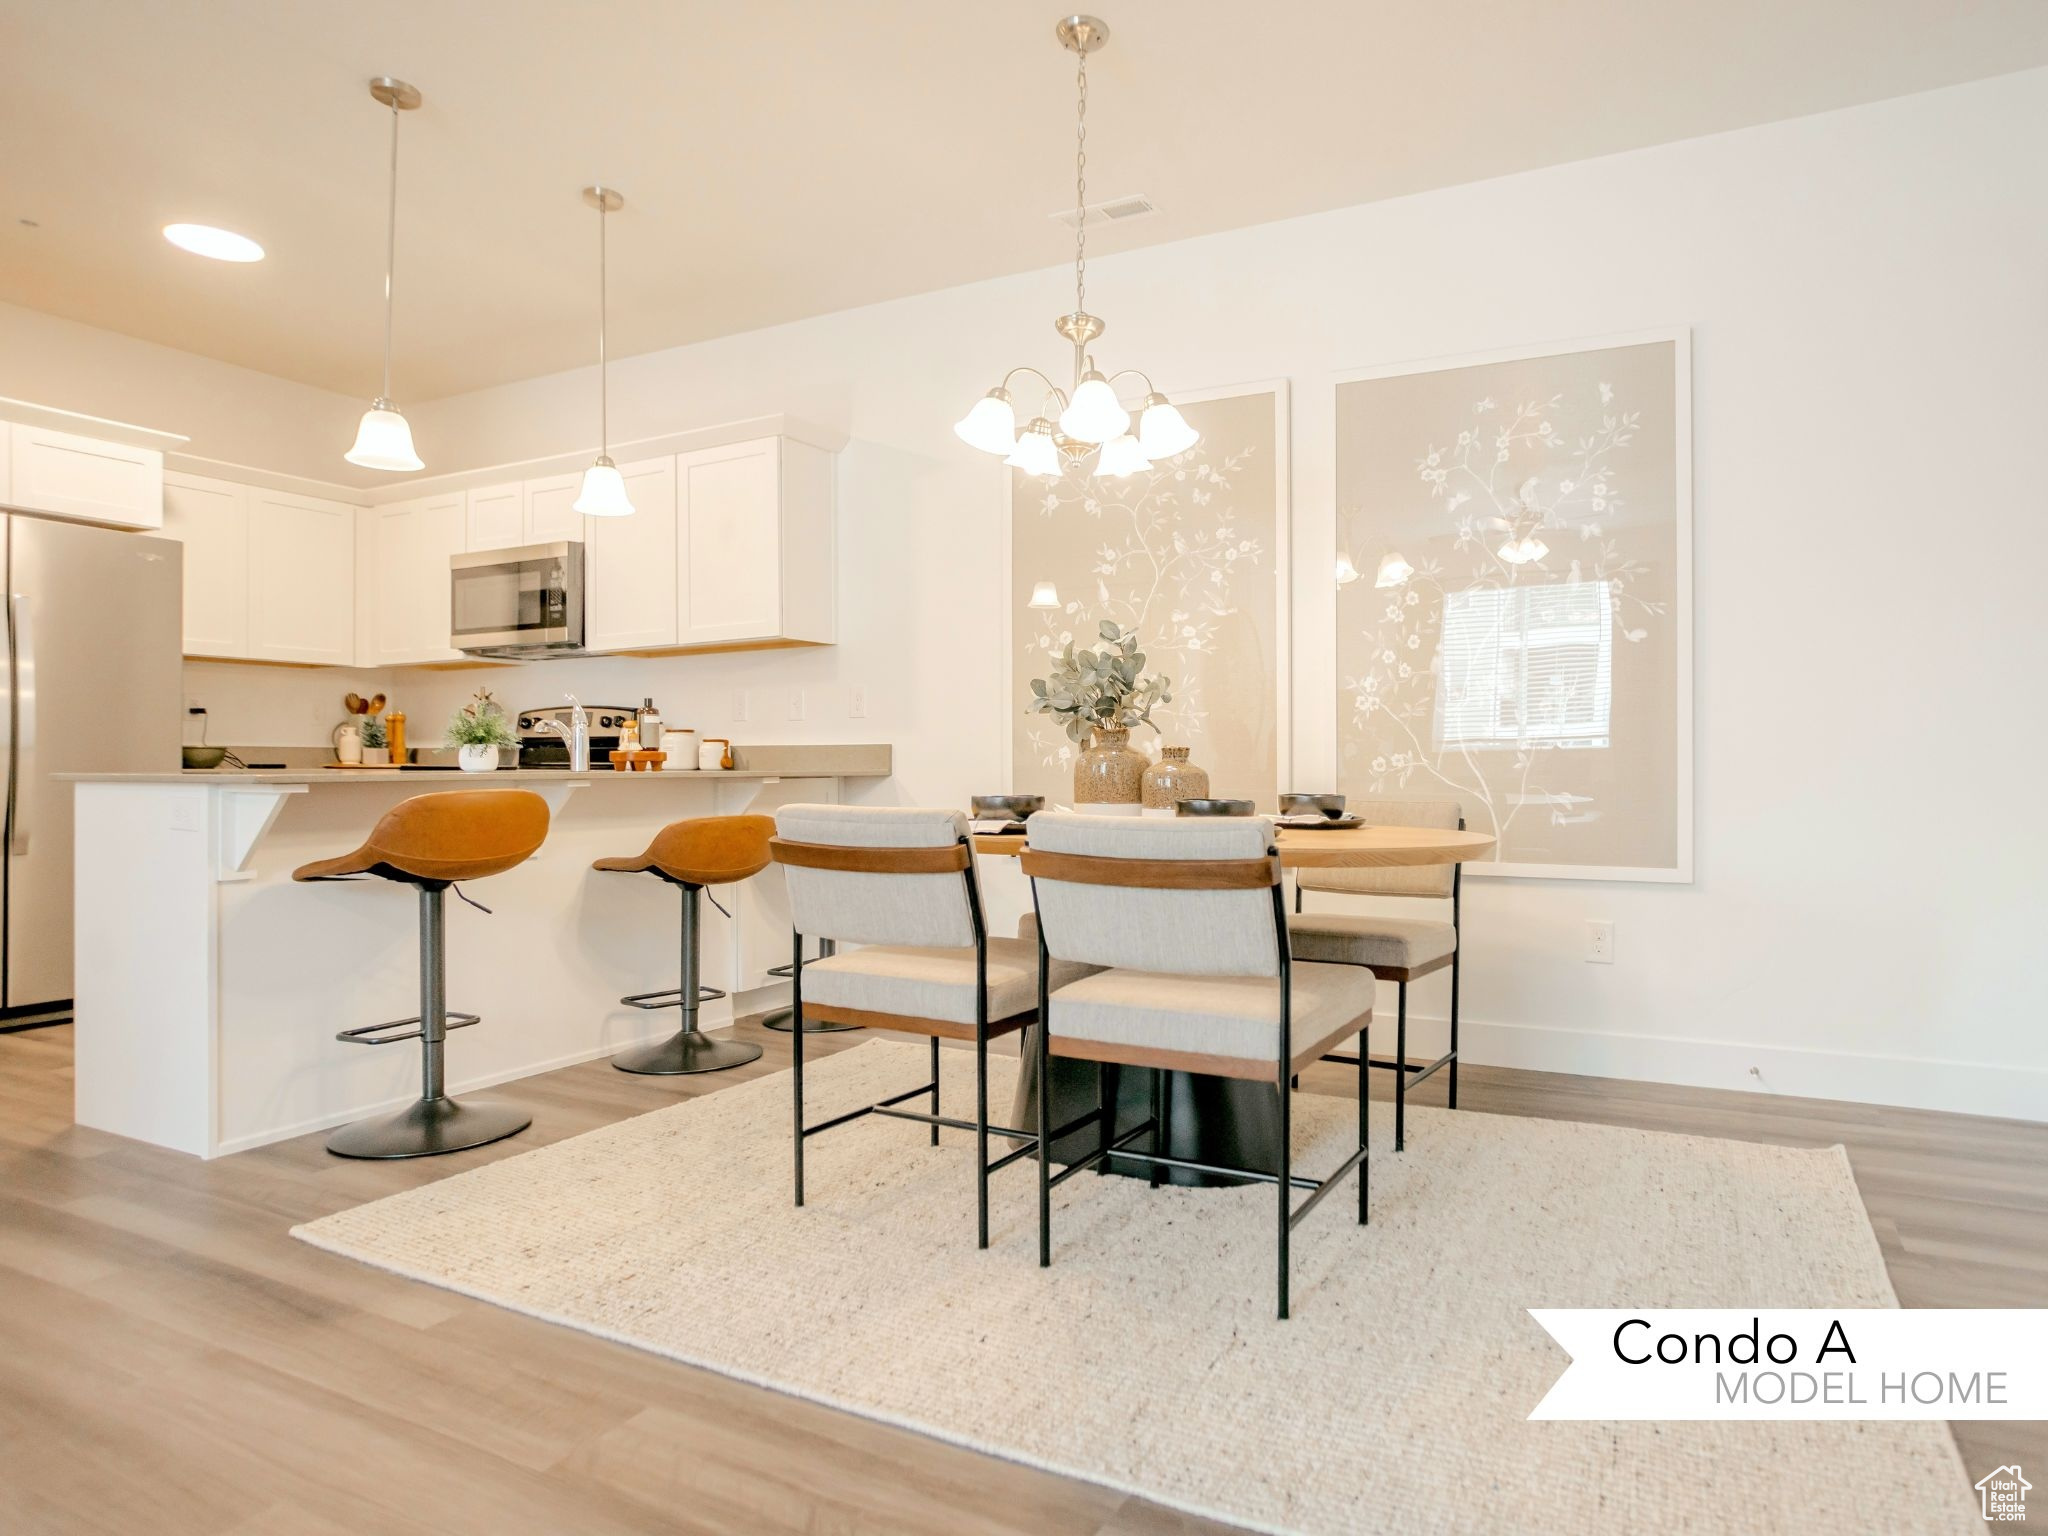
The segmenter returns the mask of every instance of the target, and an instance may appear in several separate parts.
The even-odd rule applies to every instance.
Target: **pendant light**
[[[399,120],[401,113],[419,108],[423,96],[414,86],[391,77],[377,77],[368,86],[374,99],[391,109],[392,128],[387,240],[383,390],[361,418],[357,439],[345,456],[346,461],[365,468],[397,472],[417,471],[425,467],[416,453],[408,423],[391,398],[392,320]]]
[[[1374,587],[1381,589],[1395,588],[1404,585],[1414,574],[1413,568],[1397,550],[1383,555],[1378,565]]]
[[[609,213],[623,207],[623,195],[616,191],[599,185],[583,189],[583,199],[600,212],[600,319],[599,342],[600,378],[600,454],[585,473],[573,510],[582,515],[611,517],[632,515],[635,510],[627,495],[623,478],[608,453],[608,362],[607,351],[608,263],[607,230]]]
[[[1005,462],[1032,474],[1052,478],[1095,453],[1095,474],[1119,479],[1193,448],[1200,436],[1140,369],[1126,369],[1104,376],[1087,349],[1105,330],[1105,322],[1085,310],[1085,281],[1087,56],[1107,44],[1110,29],[1099,18],[1072,14],[1058,21],[1054,33],[1063,47],[1078,56],[1075,158],[1076,228],[1074,310],[1054,320],[1054,329],[1074,348],[1070,388],[1063,388],[1036,367],[1015,367],[955,425],[955,433],[972,447],[1005,457]],[[1019,435],[1009,382],[1020,374],[1032,375],[1047,391],[1042,408]],[[1134,435],[1131,412],[1117,398],[1116,382],[1129,375],[1144,381],[1145,390]]]

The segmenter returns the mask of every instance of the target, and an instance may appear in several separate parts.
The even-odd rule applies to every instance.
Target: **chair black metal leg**
[[[1150,1110],[1153,1122],[1153,1131],[1151,1140],[1153,1155],[1160,1156],[1167,1155],[1163,1140],[1161,1128],[1164,1116],[1165,1074],[1161,1069],[1154,1068],[1151,1073]],[[1150,1188],[1159,1188],[1164,1171],[1162,1165],[1153,1163],[1148,1176]]]
[[[1369,1147],[1369,1025],[1367,1030],[1361,1032],[1358,1042],[1358,1144],[1363,1150]],[[1359,1195],[1358,1220],[1360,1225],[1369,1224],[1368,1192],[1369,1180],[1369,1150],[1361,1159],[1359,1170]]]
[[[988,1080],[987,1028],[984,1020],[977,1023],[976,1058],[976,1135],[978,1230],[978,1247],[985,1250],[989,1245]],[[935,1036],[934,1043],[935,1065],[937,1044]]]
[[[1277,1188],[1278,1215],[1278,1319],[1287,1320],[1290,1315],[1289,1286],[1291,1217],[1293,1186],[1291,1180],[1291,1093],[1289,1086],[1289,1074],[1282,1070],[1276,1085],[1279,1096],[1279,1156]]]
[[[1451,982],[1449,1040],[1451,1059],[1448,1066],[1448,1108],[1457,1109],[1458,1087],[1459,1010],[1459,977],[1461,954],[1461,948],[1454,950],[1451,967]]]
[[[1396,1130],[1395,1151],[1403,1151],[1405,1143],[1405,1095],[1408,1076],[1406,1044],[1407,1004],[1407,982],[1398,983],[1397,1021],[1396,1086]]]
[[[935,1035],[930,1038],[930,1065],[932,1086],[930,1094],[930,1113],[936,1117],[940,1112],[940,1047],[939,1038]],[[936,1124],[931,1127],[930,1144],[934,1147],[939,1146],[939,1129]]]
[[[803,1079],[804,1038],[802,1000],[802,938],[798,933],[794,938],[794,955],[792,977],[792,1009],[793,1027],[791,1033],[793,1057],[792,1083],[793,1087],[794,1142],[794,1200],[797,1207],[804,1205],[804,1139]]]
[[[1033,1027],[1037,1048],[1037,1114],[1039,1193],[1039,1267],[1050,1267],[1050,1097],[1048,1033],[1049,1029],[1044,1003],[1043,971],[1041,971],[1040,1008],[1038,1021]]]

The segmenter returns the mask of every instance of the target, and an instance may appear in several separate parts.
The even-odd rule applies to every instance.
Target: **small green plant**
[[[385,748],[388,744],[387,726],[381,716],[372,714],[362,717],[359,732],[362,745],[367,749]]]
[[[1163,675],[1140,676],[1145,662],[1135,631],[1125,632],[1114,621],[1102,620],[1099,626],[1100,648],[1077,651],[1071,642],[1056,656],[1050,677],[1031,681],[1033,697],[1027,708],[1027,714],[1049,713],[1064,719],[1067,736],[1076,743],[1085,742],[1092,729],[1128,729],[1140,724],[1150,725],[1153,708],[1171,701],[1170,678]]]
[[[480,689],[471,701],[453,716],[448,725],[446,739],[450,746],[480,746],[503,747],[513,745],[516,740],[502,707],[488,689]]]

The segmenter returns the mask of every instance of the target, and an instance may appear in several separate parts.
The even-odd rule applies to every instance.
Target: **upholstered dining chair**
[[[1038,1093],[1040,1264],[1051,1264],[1050,1195],[1055,1185],[1114,1154],[1143,1164],[1233,1175],[1276,1185],[1279,1318],[1288,1318],[1290,1232],[1331,1189],[1358,1170],[1358,1222],[1368,1220],[1366,1049],[1360,1040],[1357,1149],[1321,1181],[1294,1175],[1290,1145],[1292,1080],[1300,1068],[1370,1025],[1375,982],[1356,968],[1293,959],[1273,825],[1267,818],[1156,819],[1041,812],[1031,818],[1023,868],[1032,885],[1040,956],[1039,1083],[1046,1084],[1052,1057],[1271,1082],[1280,1102],[1277,1169],[1219,1168],[1167,1155],[1167,1096],[1155,1091],[1153,1116],[1119,1137],[1105,1115],[1097,1149],[1053,1175],[1049,1149],[1064,1132],[1048,1126],[1050,1093]],[[1061,967],[1103,967],[1078,979],[1062,981]],[[1150,1132],[1154,1151],[1137,1153],[1129,1144]],[[1297,1208],[1295,1190],[1311,1192]]]
[[[1295,954],[1300,959],[1359,967],[1398,985],[1395,1058],[1370,1065],[1395,1072],[1395,1151],[1405,1148],[1405,1093],[1440,1070],[1448,1069],[1447,1107],[1457,1109],[1459,1004],[1461,865],[1453,864],[1378,868],[1301,868],[1296,871],[1295,914],[1288,920]],[[1450,970],[1448,1050],[1429,1063],[1411,1063],[1407,1051],[1408,983],[1448,966]],[[1462,830],[1465,823],[1457,801],[1370,800],[1351,804],[1350,809],[1371,824]],[[1428,916],[1413,917],[1303,910],[1305,890],[1402,899],[1437,909]],[[1337,1052],[1324,1059],[1349,1064],[1354,1058]],[[1437,914],[1447,900],[1449,922]]]
[[[805,1204],[804,1149],[807,1138],[870,1114],[926,1123],[936,1147],[941,1125],[976,1133],[978,1245],[988,1247],[988,1176],[1036,1150],[1036,1133],[988,1124],[988,1041],[1015,1031],[1035,1019],[1040,966],[1034,945],[987,935],[968,821],[953,810],[793,804],[778,809],[771,855],[785,870],[792,921],[792,1019],[795,1205]],[[804,1123],[803,1075],[806,1022],[822,1020],[930,1037],[931,1082],[813,1125]],[[940,1040],[974,1042],[977,1092],[972,1121],[940,1114]],[[991,1132],[1022,1144],[991,1162],[987,1144]],[[836,952],[805,959],[805,936],[833,942]],[[1053,971],[1059,985],[1082,977],[1089,967],[1062,963]],[[929,1094],[928,1114],[900,1108],[905,1101]]]

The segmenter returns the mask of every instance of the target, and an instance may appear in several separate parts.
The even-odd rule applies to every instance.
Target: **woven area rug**
[[[1056,1190],[1053,1268],[1036,1267],[1035,1176],[1027,1159],[996,1177],[990,1251],[975,1249],[971,1138],[951,1134],[934,1150],[921,1126],[870,1118],[811,1140],[806,1209],[790,1205],[789,1080],[777,1073],[319,1220],[293,1234],[330,1251],[546,1319],[863,1415],[1265,1532],[1959,1533],[1979,1524],[1952,1438],[1942,1423],[1534,1424],[1525,1418],[1567,1361],[1524,1309],[1531,1306],[1865,1306],[1897,1304],[1844,1154],[1411,1106],[1408,1151],[1393,1156],[1389,1108],[1375,1105],[1372,1225],[1357,1227],[1350,1193],[1336,1190],[1295,1232],[1293,1320],[1274,1320],[1271,1189],[1150,1189],[1143,1180],[1082,1175]],[[924,1080],[925,1046],[877,1039],[808,1068],[808,1112],[814,1120]],[[1341,1161],[1356,1123],[1353,1101],[1303,1094],[1295,1100],[1296,1168],[1313,1176]],[[944,1092],[953,1111],[972,1104],[972,1057],[945,1051]],[[1008,1104],[1015,1064],[992,1062],[992,1104]]]

